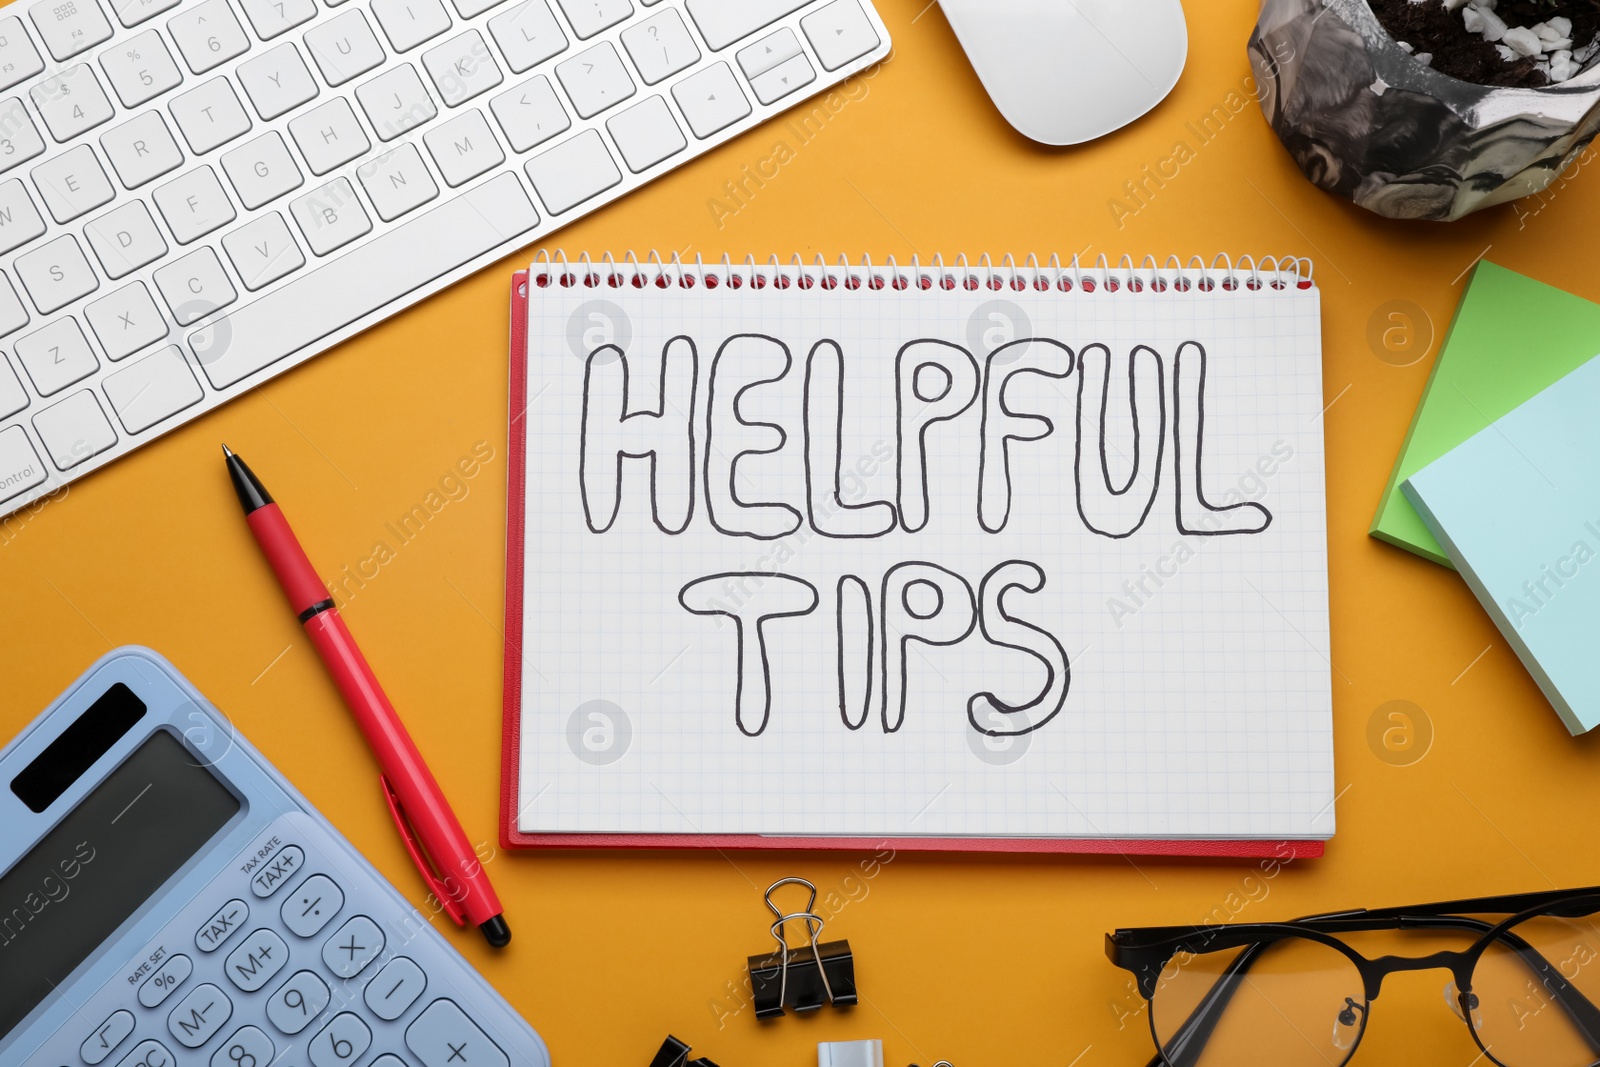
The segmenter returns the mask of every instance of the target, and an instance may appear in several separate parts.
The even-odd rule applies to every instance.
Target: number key
[[[217,1051],[210,1060],[211,1067],[270,1067],[274,1060],[275,1048],[270,1038],[259,1028],[247,1025],[235,1032]]]
[[[113,30],[95,0],[42,0],[30,6],[30,15],[44,40],[47,48],[57,61],[63,61],[111,37]]]
[[[59,142],[64,142],[110,119],[115,112],[88,64],[79,64],[41,82],[30,90],[30,95],[52,135]]]
[[[243,991],[252,992],[262,988],[287,962],[289,951],[287,945],[276,933],[266,929],[256,929],[228,957],[224,969],[230,980]]]
[[[247,51],[251,45],[248,38],[225,0],[207,0],[201,4],[167,21],[168,28],[192,72],[201,74]]]
[[[315,0],[241,0],[241,6],[259,37],[263,40],[268,40],[308,21],[315,17],[318,9]]]
[[[344,903],[344,896],[338,885],[325,875],[317,874],[305,880],[284,903],[280,912],[283,923],[297,936],[307,938],[317,935],[336,915]]]
[[[322,1011],[330,1001],[329,987],[314,972],[302,970],[295,974],[271,996],[266,1005],[266,1014],[274,1026],[286,1035],[295,1035],[305,1029]]]
[[[156,97],[181,83],[182,75],[160,35],[154,30],[147,30],[100,54],[99,62],[114,90],[125,107],[132,108]]]
[[[346,1012],[338,1015],[312,1039],[308,1046],[308,1054],[313,1067],[337,1067],[352,1063],[365,1053],[371,1042],[372,1035],[370,1030],[360,1018],[352,1013]]]

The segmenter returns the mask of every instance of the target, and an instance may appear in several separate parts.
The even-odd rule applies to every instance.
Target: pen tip
[[[221,447],[226,458],[231,458],[235,455],[224,442]]]

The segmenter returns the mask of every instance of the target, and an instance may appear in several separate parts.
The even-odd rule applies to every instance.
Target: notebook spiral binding
[[[842,255],[831,265],[819,255],[808,265],[797,255],[784,264],[775,256],[760,264],[751,256],[736,264],[728,255],[708,265],[699,254],[687,262],[676,252],[666,262],[654,251],[642,262],[630,250],[619,263],[607,252],[595,263],[586,252],[573,262],[559,249],[554,252],[538,250],[528,280],[535,288],[642,289],[646,288],[823,289],[1008,291],[1119,292],[1306,290],[1315,288],[1312,261],[1299,257],[1215,257],[1209,265],[1196,256],[1183,263],[1175,255],[1158,264],[1154,256],[1146,256],[1137,264],[1126,254],[1114,267],[1103,255],[1086,267],[1076,255],[1064,265],[1056,255],[1043,264],[1032,254],[1020,265],[1008,254],[996,265],[986,253],[973,265],[961,254],[949,265],[938,255],[924,265],[917,256],[904,266],[891,257],[879,264],[865,256],[854,266]]]

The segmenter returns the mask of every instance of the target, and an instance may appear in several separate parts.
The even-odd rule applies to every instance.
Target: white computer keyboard
[[[25,0],[0,10],[0,515],[16,510],[569,221],[593,210],[888,55],[889,36],[869,0],[115,0]]]

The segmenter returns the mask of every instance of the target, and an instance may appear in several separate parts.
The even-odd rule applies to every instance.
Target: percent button
[[[188,955],[178,954],[168,958],[158,970],[142,984],[138,993],[139,1002],[146,1008],[156,1008],[192,974],[193,966]]]

